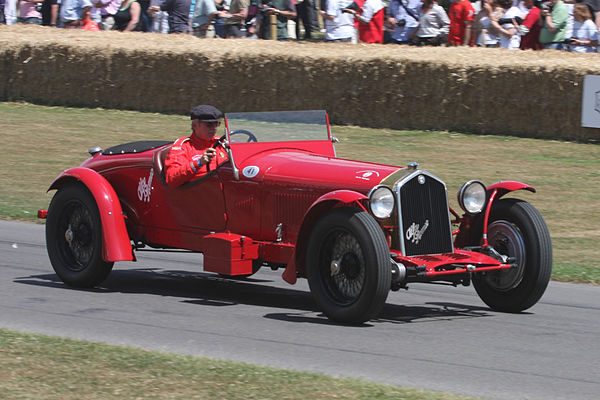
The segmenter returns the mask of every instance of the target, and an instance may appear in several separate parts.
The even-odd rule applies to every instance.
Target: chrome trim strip
[[[367,196],[369,200],[369,212],[370,210],[372,216],[378,220],[385,220],[391,218],[395,209],[396,209],[398,201],[398,199],[394,192],[394,189],[389,187],[388,185],[379,184],[370,189],[372,190],[368,192]],[[376,217],[373,213],[371,207],[371,197],[374,192],[375,191],[379,188],[380,188],[383,187],[391,191],[393,200],[394,200],[394,206],[393,206],[391,214],[387,217],[383,218]]]
[[[481,213],[485,208],[487,204],[488,199],[486,186],[479,180],[469,180],[462,185],[457,193],[457,200],[461,209],[470,215],[476,215]],[[466,189],[468,187],[474,183],[479,183],[484,188],[484,192],[486,192],[486,199],[482,208],[479,212],[475,213],[471,213],[467,211],[465,206],[464,205],[463,196]]]
[[[448,224],[449,232],[452,232],[451,220],[449,211],[448,194],[447,187],[444,181],[443,181],[436,176],[426,171],[419,169],[417,169],[409,173],[394,185],[393,189],[397,196],[398,216],[398,224],[400,236],[400,250],[402,254],[406,256],[405,239],[405,232],[402,220],[402,203],[400,193],[402,186],[415,177],[419,175],[424,175],[434,179],[442,184],[446,193],[445,199],[446,209],[448,213]],[[454,246],[452,238],[450,236],[451,252],[454,252]],[[412,256],[418,256],[417,254]]]
[[[232,166],[233,173],[236,181],[239,181],[239,170],[235,164],[232,150],[230,146],[228,141],[225,141],[224,146],[228,155],[229,160]]]

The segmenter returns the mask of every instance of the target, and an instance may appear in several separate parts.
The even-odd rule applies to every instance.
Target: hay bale
[[[5,61],[0,68],[2,100],[24,100],[50,104],[127,109],[185,114],[195,104],[212,103],[226,112],[245,111],[324,108],[330,111],[333,123],[402,129],[438,129],[588,141],[598,139],[598,131],[579,127],[583,77],[587,74],[600,74],[596,54],[576,54],[554,51],[526,51],[510,52],[503,49],[471,48],[416,48],[405,46],[362,45],[245,40],[198,39],[192,36],[51,29],[37,26],[0,26],[0,53]]]

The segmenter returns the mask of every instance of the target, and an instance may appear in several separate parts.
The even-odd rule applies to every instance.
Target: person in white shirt
[[[518,7],[522,12],[522,13],[526,15],[529,11],[522,0],[513,0],[513,6]]]
[[[513,0],[498,0],[497,4],[501,7],[506,10],[501,19],[497,20],[493,19],[490,24],[499,30],[500,47],[512,50],[518,50],[520,46],[520,37],[516,17],[522,20],[526,17],[519,8],[513,5]],[[501,24],[498,22],[505,22]]]
[[[582,3],[578,3],[574,5],[574,20],[571,37],[569,41],[569,51],[582,53],[595,52],[598,45],[598,31],[596,25],[592,20],[592,16],[588,6]]]
[[[445,43],[449,28],[450,20],[445,10],[433,0],[423,0],[422,6],[418,9],[419,25],[412,35],[416,36],[417,45],[430,45],[439,46]]]
[[[354,21],[353,14],[341,11],[352,4],[352,0],[327,0],[327,8],[324,17],[326,21],[326,32],[324,38],[324,42],[351,42],[355,34]]]
[[[499,47],[499,40],[497,28],[490,27],[490,22],[494,19],[500,18],[504,13],[504,9],[498,6],[497,5],[495,0],[481,0],[478,11],[475,5],[478,3],[474,3],[475,15],[473,25],[473,32],[475,39],[475,44],[478,46],[493,47]]]
[[[16,23],[18,14],[17,5],[18,0],[6,0],[5,5],[4,14],[5,12],[5,21],[7,25],[11,25]]]

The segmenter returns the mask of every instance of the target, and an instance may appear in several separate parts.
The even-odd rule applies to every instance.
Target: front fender
[[[462,247],[482,244],[481,241],[483,238],[483,244],[487,246],[487,225],[493,203],[503,196],[513,191],[522,190],[526,190],[535,193],[537,189],[524,183],[516,181],[501,181],[488,186],[486,190],[488,202],[485,209],[484,213],[474,217],[468,217],[461,223],[458,234],[455,239],[455,247],[462,248]]]
[[[130,238],[127,231],[121,206],[118,197],[116,193],[110,184],[105,178],[95,171],[87,168],[78,167],[64,171],[53,181],[48,190],[58,190],[62,187],[70,182],[76,181],[84,184],[91,193],[95,200],[99,211],[102,227],[102,238],[103,245],[102,254],[103,260],[107,262],[118,261],[135,261],[133,254]]]
[[[536,189],[533,187],[524,183],[516,181],[501,181],[488,186],[486,190],[489,198],[490,194],[497,190],[496,200],[501,197],[510,192],[518,190],[527,190],[534,193],[536,192]]]
[[[302,223],[297,237],[295,249],[282,276],[285,281],[291,284],[296,283],[297,271],[304,273],[305,269],[305,257],[306,247],[312,228],[320,217],[326,212],[333,208],[340,206],[347,206],[353,204],[366,211],[361,202],[369,198],[361,193],[349,190],[336,190],[323,195],[313,202],[304,215]]]

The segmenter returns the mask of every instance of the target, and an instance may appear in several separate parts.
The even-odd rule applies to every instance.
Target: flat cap
[[[190,114],[190,118],[193,120],[198,120],[208,122],[213,122],[220,121],[223,117],[223,113],[219,110],[213,106],[209,105],[199,105],[191,109]]]

